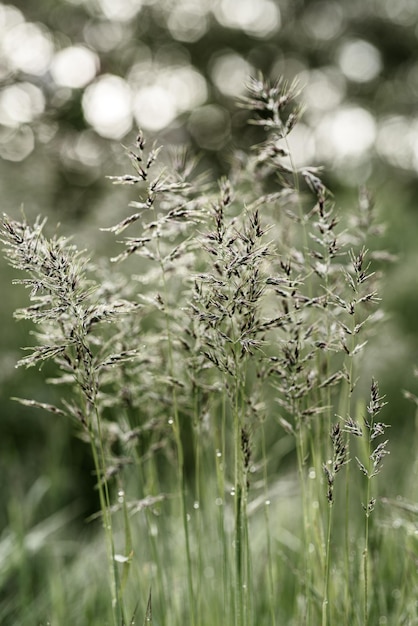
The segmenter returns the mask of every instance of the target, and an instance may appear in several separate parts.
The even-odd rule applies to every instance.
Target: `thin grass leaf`
[[[148,626],[152,625],[152,611],[151,594],[151,590],[150,588],[148,599],[145,617],[144,620],[144,625],[142,626]]]
[[[123,516],[124,524],[125,546],[125,553],[128,557],[126,561],[124,562],[123,567],[121,579],[121,587],[122,593],[125,588],[128,578],[133,555],[133,549],[131,529],[125,495],[124,491],[120,489],[118,496],[119,500],[122,500]]]

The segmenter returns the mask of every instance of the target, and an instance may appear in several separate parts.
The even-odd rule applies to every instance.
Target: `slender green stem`
[[[119,575],[115,558],[115,549],[111,515],[110,510],[110,497],[108,483],[106,477],[106,467],[100,416],[96,406],[95,408],[95,416],[97,427],[97,437],[91,426],[89,426],[90,442],[95,470],[96,471],[99,496],[106,542],[111,581],[113,621],[115,626],[119,626],[125,619],[121,594]]]
[[[276,615],[274,598],[275,594],[273,566],[273,559],[271,541],[270,518],[269,514],[270,502],[268,491],[268,476],[267,457],[264,426],[262,429],[262,452],[264,479],[264,485],[265,497],[264,510],[266,534],[268,567],[267,565],[270,617],[271,626],[276,626]]]
[[[312,587],[310,578],[312,573],[309,563],[310,526],[308,518],[308,507],[306,485],[304,471],[304,457],[305,459],[302,425],[299,418],[296,427],[296,450],[298,470],[301,491],[303,522],[303,549],[304,571],[304,576],[299,582],[302,586],[306,600],[306,604],[302,624],[310,625],[310,615],[312,598],[311,595],[311,589]],[[297,410],[295,405],[295,415],[297,415]]]
[[[366,510],[365,525],[365,545],[363,553],[363,564],[364,586],[364,596],[363,619],[364,626],[368,626],[369,621],[368,614],[369,587],[368,564],[369,535],[369,516],[370,514],[368,509],[370,500],[371,484],[370,485],[371,478],[367,475],[366,501],[364,506]],[[369,451],[369,456],[370,458],[371,447],[370,436],[369,439],[368,445]]]
[[[234,352],[234,357],[236,374],[234,384],[235,397],[233,411],[235,461],[234,476],[235,510],[235,626],[246,626],[248,622],[249,603],[249,586],[248,569],[250,560],[249,555],[247,520],[247,479],[244,467],[243,436],[243,425],[245,374],[245,370],[242,360],[238,352]]]
[[[329,615],[330,617],[329,603],[330,589],[329,591],[330,573],[331,549],[332,518],[333,516],[333,503],[330,503],[328,513],[328,524],[326,544],[325,572],[324,579],[324,590],[322,608],[322,626],[327,626],[330,622]]]
[[[349,523],[350,517],[349,513],[350,507],[350,465],[348,462],[345,468],[345,506],[344,529],[344,555],[345,577],[346,584],[344,586],[344,618],[345,626],[350,626],[350,619],[352,612],[350,609],[350,587],[349,583],[350,579],[350,546]]]
[[[368,576],[368,516],[366,521],[365,542],[365,548],[363,554],[364,583],[364,607],[363,618],[364,626],[368,626],[368,583],[369,585]]]
[[[189,520],[187,512],[186,485],[184,466],[184,453],[181,432],[176,388],[173,385],[172,392],[173,424],[173,429],[177,453],[177,465],[178,479],[181,498],[181,510],[185,540],[187,568],[187,580],[190,609],[190,618],[191,626],[195,626],[196,620],[196,600],[194,591],[189,526]],[[170,374],[174,377],[174,369],[172,339],[169,317],[166,311],[164,315],[165,319],[167,338],[168,361]],[[162,275],[163,287],[166,300],[168,300],[168,290],[166,274],[159,247],[159,243],[157,241],[157,247]]]
[[[196,390],[195,390],[193,399],[194,409],[195,428],[197,429],[197,435],[195,438],[195,489],[196,499],[194,505],[194,514],[197,518],[196,526],[197,532],[198,567],[197,568],[198,572],[202,572],[203,568],[203,558],[202,549],[204,541],[203,538],[203,524],[201,507],[202,505],[201,480],[202,468],[202,433],[200,432],[199,415],[199,403]],[[196,582],[195,592],[196,596],[196,611],[197,623],[202,622],[202,580],[199,575]]]
[[[235,509],[235,574],[236,578],[235,583],[235,622],[236,626],[244,626],[243,593],[243,578],[242,549],[243,533],[242,504],[243,500],[242,483],[242,460],[241,437],[241,425],[239,403],[239,384],[237,380],[236,385],[234,415],[234,436],[235,458],[234,481]]]
[[[221,424],[218,433],[218,441],[215,452],[216,456],[216,464],[217,486],[218,496],[217,500],[218,512],[218,525],[220,536],[222,540],[222,585],[224,616],[226,623],[232,622],[231,615],[231,606],[234,602],[234,598],[230,602],[229,591],[231,589],[230,572],[228,567],[229,559],[229,551],[227,538],[225,530],[225,471],[226,433],[226,395],[225,390],[222,395]]]

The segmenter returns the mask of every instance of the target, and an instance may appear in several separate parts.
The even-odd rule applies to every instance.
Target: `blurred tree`
[[[231,0],[50,0],[34,3],[27,0],[16,0],[15,4],[0,4],[0,29],[2,37],[0,52],[0,155],[11,164],[19,163],[19,175],[26,175],[32,203],[49,191],[49,204],[59,216],[79,218],[95,208],[94,196],[101,197],[104,174],[115,165],[115,141],[127,141],[137,125],[166,142],[191,141],[225,169],[225,153],[232,142],[243,141],[243,118],[235,109],[235,98],[243,92],[246,76],[259,70],[273,78],[281,74],[299,78],[307,111],[304,124],[296,136],[294,149],[301,161],[315,158],[333,163],[333,174],[344,184],[357,185],[368,180],[388,181],[388,172],[402,171],[404,184],[415,188],[418,163],[418,126],[415,120],[415,105],[418,91],[417,4],[412,0],[353,0],[242,0],[239,4]],[[39,179],[39,170],[48,170],[48,181],[45,174]]]

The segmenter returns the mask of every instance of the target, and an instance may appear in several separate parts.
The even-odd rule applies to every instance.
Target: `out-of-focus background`
[[[215,177],[228,171],[230,153],[252,139],[235,99],[244,93],[246,78],[261,70],[268,78],[297,78],[303,90],[304,117],[293,135],[292,148],[297,164],[324,164],[326,179],[342,212],[357,202],[358,188],[366,184],[375,196],[378,216],[387,226],[381,245],[399,260],[386,268],[381,296],[388,318],[371,343],[364,371],[377,377],[389,403],[385,417],[392,425],[391,437],[401,442],[414,418],[414,407],[404,400],[401,390],[417,388],[413,373],[418,360],[418,3],[414,0],[148,0],[17,0],[12,4],[0,3],[0,170],[1,210],[18,217],[22,206],[29,220],[40,214],[47,216],[51,227],[59,221],[61,233],[73,233],[77,243],[101,254],[110,243],[98,228],[116,223],[126,210],[130,190],[113,187],[105,175],[125,173],[129,168],[122,145],[133,143],[138,127],[164,145],[190,143],[202,154],[202,167],[211,167]],[[30,327],[12,320],[12,311],[26,302],[24,289],[10,286],[15,273],[0,259],[0,394],[0,529],[12,519],[21,519],[22,528],[31,522],[24,518],[42,501],[42,518],[58,506],[80,501],[81,518],[90,511],[85,479],[90,472],[83,445],[71,436],[71,426],[56,417],[20,406],[10,400],[12,395],[54,401],[45,383],[49,369],[24,371],[14,369],[22,346],[31,344]]]

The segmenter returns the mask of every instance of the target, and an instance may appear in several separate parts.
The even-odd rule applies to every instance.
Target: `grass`
[[[20,522],[19,506],[11,506],[8,531],[1,537],[0,552],[15,555],[18,583],[5,566],[4,579],[21,594],[21,610],[10,598],[2,604],[2,624],[105,624],[119,626],[141,622],[167,626],[256,625],[417,624],[414,588],[417,579],[414,564],[395,555],[413,548],[414,523],[406,501],[398,502],[398,532],[394,534],[390,517],[397,509],[379,496],[384,473],[380,473],[389,452],[388,426],[379,419],[385,400],[376,380],[367,381],[368,397],[359,392],[358,378],[368,336],[381,319],[378,278],[387,257],[375,247],[380,230],[370,196],[363,190],[350,215],[340,215],[317,167],[296,168],[287,141],[300,116],[297,86],[253,79],[241,104],[249,111],[249,122],[258,127],[260,141],[245,154],[234,155],[229,177],[213,183],[184,152],[149,148],[141,132],[127,152],[133,173],[109,177],[117,184],[131,185],[138,195],[130,204],[134,212],[113,226],[103,225],[107,237],[124,234],[121,251],[111,262],[91,258],[65,237],[45,235],[46,223],[2,218],[2,237],[8,262],[25,276],[15,281],[29,289],[31,304],[15,313],[36,326],[36,342],[18,364],[28,368],[52,361],[56,404],[19,398],[19,402],[52,414],[54,420],[70,419],[90,450],[100,510],[89,521],[94,530],[64,552],[60,547],[70,511],[57,512],[39,528]],[[37,594],[32,593],[31,540],[36,532],[42,583]]]

